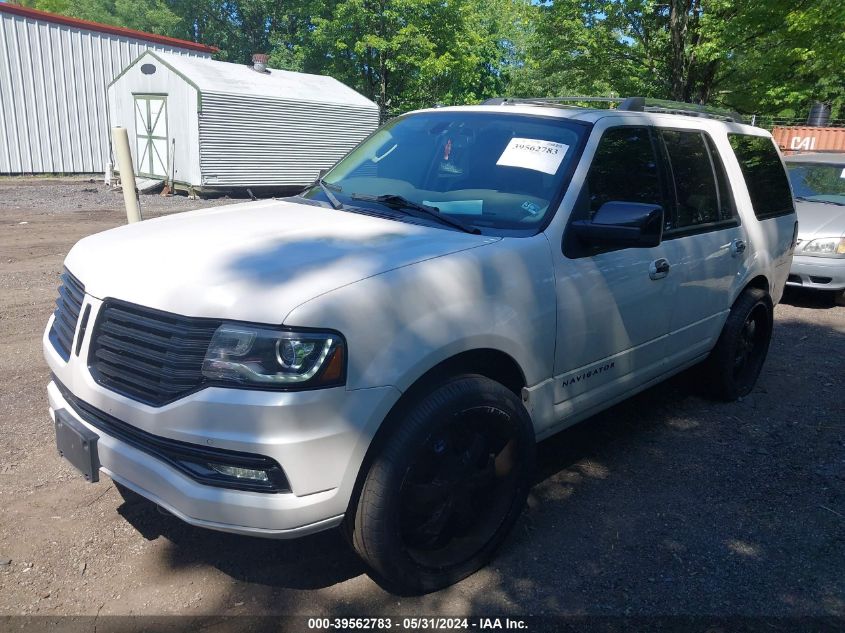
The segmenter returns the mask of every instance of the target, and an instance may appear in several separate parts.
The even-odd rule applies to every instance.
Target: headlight
[[[202,367],[203,375],[208,379],[246,386],[260,386],[272,388],[300,388],[333,386],[343,384],[345,377],[345,350],[342,338],[336,333],[284,331],[241,324],[222,324],[215,332],[209,345]]]
[[[836,237],[830,237],[828,238],[821,238],[815,239],[807,243],[803,248],[801,252],[802,255],[807,255],[827,257],[845,257],[845,237],[840,238]]]

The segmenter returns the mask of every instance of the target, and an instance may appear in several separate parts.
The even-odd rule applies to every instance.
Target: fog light
[[[266,471],[237,467],[221,464],[208,463],[214,471],[226,476],[238,479],[244,479],[265,482],[270,480]]]

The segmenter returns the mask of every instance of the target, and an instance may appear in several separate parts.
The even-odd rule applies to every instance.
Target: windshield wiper
[[[838,206],[845,206],[845,203],[838,202],[834,201],[811,198],[803,196],[796,196],[795,199],[801,201],[816,203],[821,203],[830,204]]]
[[[318,178],[316,183],[321,189],[321,190],[326,197],[333,208],[337,210],[345,208],[340,201],[331,191],[328,184],[324,182],[323,178]]]
[[[480,234],[481,232],[478,228],[464,223],[456,219],[444,215],[440,212],[439,208],[417,203],[397,194],[374,195],[354,193],[351,197],[357,200],[373,201],[384,205],[392,209],[403,211],[413,211],[416,213],[408,213],[417,217],[422,216],[433,219],[441,223],[471,234]]]

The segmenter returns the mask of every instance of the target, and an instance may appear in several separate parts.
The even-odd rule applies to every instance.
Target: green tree
[[[27,0],[26,5],[37,9],[110,25],[124,27],[164,35],[173,35],[178,31],[182,18],[170,8],[165,0],[73,0]]]
[[[500,34],[512,13],[513,0],[346,0],[327,6],[324,14],[313,19],[314,30],[304,45],[304,69],[329,74],[354,87],[379,103],[384,118],[392,112],[433,105],[472,102],[500,93],[506,81],[501,66],[509,57],[508,40]]]
[[[690,102],[723,104],[749,113],[762,110],[795,112],[806,107],[813,98],[841,106],[843,98],[842,60],[845,56],[845,4],[838,0],[773,0],[763,3],[752,0],[559,0],[538,6],[534,29],[537,35],[530,46],[522,69],[514,75],[513,88],[521,94],[638,94]]]

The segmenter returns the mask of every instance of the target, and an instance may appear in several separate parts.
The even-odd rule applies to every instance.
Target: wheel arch
[[[439,383],[449,378],[465,374],[475,374],[483,376],[500,383],[521,399],[523,388],[527,386],[526,379],[523,369],[513,357],[505,352],[490,348],[478,348],[458,353],[434,365],[414,380],[388,412],[369,445],[358,471],[355,484],[347,509],[347,522],[351,523],[363,483],[373,461],[397,424],[401,421],[404,412],[423,395]]]
[[[765,291],[768,293],[770,292],[770,283],[768,279],[765,275],[760,274],[750,280],[745,286],[745,288],[751,287],[755,287]]]
[[[771,305],[773,303],[771,297],[771,285],[769,280],[764,274],[759,274],[751,279],[746,283],[742,287],[738,294],[733,298],[732,305],[740,298],[747,288],[756,288],[765,292],[769,302]]]

